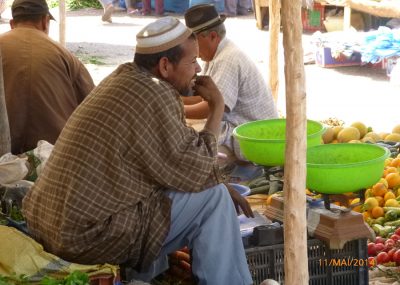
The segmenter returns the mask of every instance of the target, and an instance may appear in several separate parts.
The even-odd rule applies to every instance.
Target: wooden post
[[[59,41],[61,45],[65,47],[66,46],[65,33],[66,17],[66,13],[65,0],[59,0]]]
[[[279,36],[281,24],[281,20],[280,11],[281,7],[280,0],[269,0],[269,26],[270,40],[269,45],[270,49],[269,58],[269,83],[275,103],[277,103],[279,91],[279,67],[278,62],[279,48],[278,50],[279,42]]]
[[[283,40],[285,63],[284,67],[286,94],[286,112],[287,117],[286,136],[287,140],[285,156],[284,185],[284,256],[285,284],[305,285],[309,283],[307,248],[306,200],[305,187],[306,171],[306,101],[302,40],[301,1],[282,0]]]
[[[6,106],[5,97],[4,85],[3,76],[3,68],[1,52],[0,53],[0,156],[1,156],[7,153],[11,152],[11,142],[9,124]]]
[[[351,10],[352,10],[348,4],[345,4],[344,8],[343,25],[343,29],[346,30],[350,28],[351,28]]]

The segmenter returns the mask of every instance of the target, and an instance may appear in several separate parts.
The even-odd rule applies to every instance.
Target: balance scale
[[[324,206],[312,206],[312,203],[307,203],[307,229],[310,236],[314,237],[326,242],[331,249],[342,249],[346,242],[357,239],[366,238],[373,240],[375,237],[375,233],[365,222],[361,213],[355,212],[333,204],[329,204],[331,199],[335,200],[347,198],[345,199],[348,200],[348,196],[340,197],[342,195],[328,195],[324,194]],[[270,204],[265,211],[264,215],[273,221],[283,222],[284,216],[284,200],[283,196],[273,196]]]

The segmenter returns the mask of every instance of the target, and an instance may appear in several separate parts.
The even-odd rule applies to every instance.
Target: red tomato
[[[368,267],[374,267],[376,265],[376,261],[375,257],[369,257],[368,260]]]
[[[376,256],[377,252],[376,244],[372,242],[371,242],[369,243],[368,244],[368,256]]]
[[[385,246],[384,251],[388,251],[394,247],[395,243],[395,241],[389,238],[389,240],[388,238],[385,242]]]
[[[385,249],[385,245],[382,243],[377,243],[376,245],[375,243],[376,252],[378,253],[384,250]]]
[[[375,240],[376,245],[377,244],[380,243],[384,244],[386,240],[386,239],[380,236],[377,236]]]
[[[400,236],[400,227],[396,229],[394,233],[395,234]]]
[[[377,262],[377,264],[382,264],[386,263],[390,261],[389,256],[387,252],[382,252],[378,253],[376,260]]]
[[[390,261],[394,261],[393,258],[394,253],[398,250],[397,248],[393,248],[389,250],[388,253],[390,260]]]
[[[394,240],[396,243],[399,239],[400,241],[400,235],[394,234],[392,235],[391,235],[390,239]]]
[[[392,259],[395,263],[396,262],[397,265],[400,265],[400,249],[398,249],[393,255]]]

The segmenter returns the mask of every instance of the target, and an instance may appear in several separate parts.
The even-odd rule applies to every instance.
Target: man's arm
[[[223,97],[221,93],[212,79],[208,76],[198,76],[194,87],[195,94],[202,97],[207,105],[208,105],[209,111],[204,129],[205,130],[214,134],[218,139],[220,130],[220,125],[224,111],[224,101]]]
[[[199,103],[203,101],[201,97],[199,96],[181,96],[182,102],[183,100],[184,105],[191,105]]]
[[[202,102],[196,104],[188,105],[184,105],[184,109],[186,118],[191,119],[205,119],[208,117],[209,113],[209,107],[207,102],[206,101],[202,101]]]

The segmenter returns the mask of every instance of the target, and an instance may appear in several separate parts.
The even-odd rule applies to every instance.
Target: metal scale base
[[[348,241],[356,239],[365,238],[374,239],[375,235],[373,231],[364,221],[362,214],[354,211],[343,211],[341,207],[329,203],[329,210],[322,206],[320,207],[307,207],[307,229],[310,236],[317,238],[326,242],[331,249],[342,249],[345,243]],[[283,222],[284,216],[284,201],[283,196],[272,196],[270,207],[269,205],[263,214],[273,221]],[[326,198],[329,202],[331,197]]]

